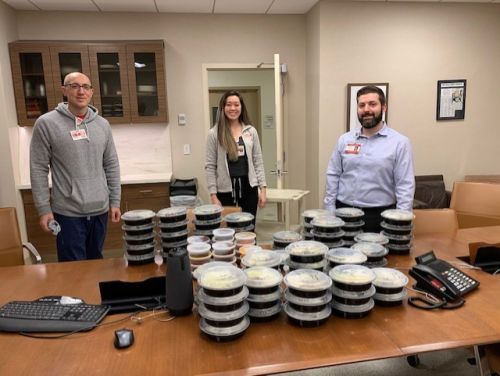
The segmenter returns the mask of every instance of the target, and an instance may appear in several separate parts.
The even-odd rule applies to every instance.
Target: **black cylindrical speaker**
[[[167,256],[166,293],[166,306],[174,316],[179,316],[191,314],[193,302],[193,294],[192,277],[189,257],[187,252],[184,248],[170,252]]]

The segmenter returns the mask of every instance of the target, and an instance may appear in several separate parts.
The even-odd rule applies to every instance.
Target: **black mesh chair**
[[[415,177],[416,187],[415,191],[413,209],[425,209],[448,208],[450,204],[451,192],[446,191],[443,175],[424,175]]]

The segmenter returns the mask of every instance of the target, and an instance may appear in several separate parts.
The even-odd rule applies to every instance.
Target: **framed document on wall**
[[[466,79],[460,79],[458,80],[439,80],[437,83],[437,101],[436,120],[447,120],[464,119],[465,111],[466,87]]]
[[[349,83],[347,86],[347,124],[346,129],[348,132],[351,130],[361,126],[358,119],[357,112],[357,94],[358,90],[365,86],[375,86],[379,88],[384,92],[386,99],[386,104],[388,103],[389,85],[388,83]],[[387,115],[387,111],[383,116],[383,120],[387,122],[388,113]]]

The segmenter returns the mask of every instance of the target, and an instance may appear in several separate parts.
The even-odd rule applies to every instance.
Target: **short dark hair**
[[[373,85],[369,85],[363,87],[357,91],[357,101],[359,101],[359,97],[362,95],[368,94],[370,93],[374,93],[378,94],[380,103],[383,107],[386,103],[386,100],[384,92],[378,87]]]

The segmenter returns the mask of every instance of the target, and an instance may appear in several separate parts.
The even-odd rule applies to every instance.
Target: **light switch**
[[[190,144],[184,144],[183,149],[183,153],[184,155],[188,155],[191,154],[191,149]]]
[[[178,124],[179,126],[183,126],[186,125],[187,121],[186,119],[186,115],[182,113],[178,114]]]

